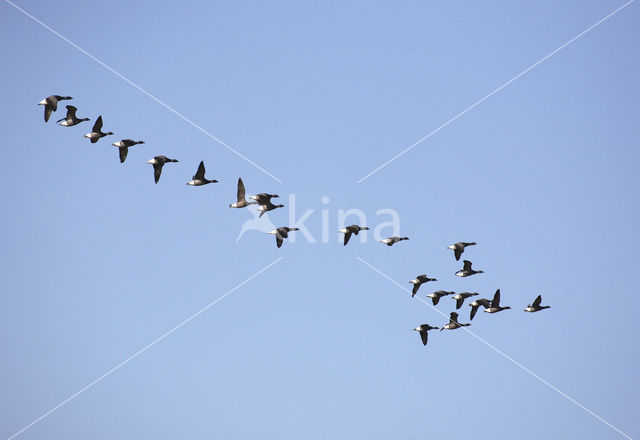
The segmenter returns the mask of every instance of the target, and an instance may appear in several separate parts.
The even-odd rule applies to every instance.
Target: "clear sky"
[[[281,180],[272,179],[4,1],[0,1],[2,124],[0,311],[0,435],[7,438],[278,258],[283,259],[17,437],[23,439],[290,439],[561,438],[616,439],[625,437],[464,331],[432,332],[426,348],[412,329],[421,323],[442,326],[447,319],[359,261],[358,256],[404,286],[421,272],[439,279],[420,289],[419,298],[434,290],[476,291],[489,298],[498,287],[509,310],[495,315],[478,314],[469,329],[632,438],[640,438],[640,390],[638,329],[640,106],[640,3],[635,2],[358,185],[359,179],[623,4],[625,1],[365,2],[90,2],[18,1],[18,5]],[[251,228],[235,241],[252,211],[228,209],[241,176],[249,193],[276,192],[287,207],[268,216],[275,226],[289,225],[290,195],[295,195],[295,217],[313,209],[304,224],[317,240],[311,244],[301,232],[278,249],[272,236]],[[342,246],[338,210],[360,209],[371,229],[390,219],[376,210],[396,210],[401,234],[412,238],[389,248],[371,238]],[[38,102],[50,94],[72,95],[79,116],[93,119],[71,128],[54,125],[64,114],[64,101],[46,125]],[[486,273],[463,279],[452,275],[460,266],[446,246],[457,241],[477,241],[464,255]],[[201,159],[219,183],[197,188],[186,186]],[[167,165],[157,186],[147,160],[162,153],[181,162]],[[111,136],[92,144],[84,137],[100,113]],[[143,139],[120,165],[113,142],[123,138]],[[530,315],[521,310],[540,293],[551,309]],[[446,314],[454,310],[454,301],[445,297],[436,308]],[[460,321],[468,322],[468,305],[463,305]],[[330,242],[322,242],[322,228],[328,228]]]

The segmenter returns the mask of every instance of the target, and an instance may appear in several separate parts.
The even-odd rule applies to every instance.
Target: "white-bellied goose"
[[[144,144],[144,141],[136,141],[129,139],[124,139],[114,143],[112,145],[119,148],[120,163],[124,163],[127,157],[128,153],[128,148],[134,145],[139,144]]]
[[[423,324],[413,329],[414,331],[418,331],[420,334],[423,345],[426,346],[428,341],[428,331],[431,330],[438,329],[438,327],[433,327],[428,324]]]
[[[107,132],[105,133],[101,131],[103,124],[102,116],[100,115],[97,119],[90,133],[83,136],[90,139],[91,143],[95,143],[101,138],[109,135],[113,135],[113,132]]]
[[[437,305],[441,297],[453,294],[456,292],[452,291],[449,291],[449,292],[441,290],[434,292],[427,295],[427,297],[432,298],[432,302],[434,306]]]
[[[62,126],[68,127],[76,125],[84,121],[89,121],[89,118],[84,118],[80,119],[76,117],[77,108],[68,104],[66,107],[67,111],[66,117],[58,120],[57,123]]]
[[[393,237],[389,237],[379,241],[389,246],[391,246],[396,243],[405,240],[409,240],[409,238],[407,237],[403,237],[391,236]]]
[[[53,112],[57,111],[57,107],[58,101],[65,100],[69,100],[74,99],[69,96],[51,95],[37,104],[45,106],[44,111],[44,119],[47,123],[52,113]]]
[[[524,310],[524,311],[529,312],[536,312],[545,309],[549,308],[551,307],[547,305],[545,306],[541,306],[541,303],[542,299],[540,294],[534,301],[533,304],[529,304]]]
[[[463,263],[463,269],[459,270],[455,273],[455,275],[461,277],[465,277],[473,275],[479,273],[485,273],[481,270],[473,270],[472,267],[472,263],[468,260],[464,260]]]
[[[412,291],[412,297],[414,297],[421,285],[422,284],[431,281],[437,281],[437,279],[433,278],[428,278],[426,274],[421,274],[423,275],[419,275],[414,279],[408,282],[414,285]]]
[[[475,245],[477,244],[474,242],[458,242],[454,244],[447,247],[450,249],[454,251],[454,255],[457,262],[459,260],[461,255],[464,251],[465,247]]]
[[[251,196],[250,195],[250,199],[255,200],[260,205],[270,202],[271,198],[279,198],[279,195],[275,194],[262,193]]]
[[[338,232],[343,233],[345,234],[344,239],[344,246],[346,246],[350,239],[352,235],[353,234],[358,235],[359,232],[363,230],[369,230],[369,228],[367,227],[362,227],[358,225],[351,225],[339,230]]]
[[[257,202],[247,202],[245,198],[245,187],[241,178],[239,178],[237,185],[237,202],[229,205],[230,208],[242,208],[253,204],[257,204]]]
[[[258,211],[260,211],[260,214],[258,218],[260,218],[267,212],[278,208],[282,208],[285,206],[281,204],[279,205],[275,205],[269,201],[264,204],[260,204],[258,208]]]
[[[187,185],[194,186],[200,186],[205,185],[211,183],[217,183],[217,180],[209,180],[205,178],[205,166],[203,161],[201,161],[198,167],[196,174],[193,176],[191,181],[187,182]]]
[[[444,326],[440,329],[441,331],[447,329],[447,330],[451,330],[466,326],[470,326],[471,324],[470,323],[462,324],[458,322],[458,313],[454,312],[450,312],[450,319],[449,323]]]
[[[469,304],[470,307],[471,305],[470,320],[474,320],[473,319],[476,314],[479,307],[482,306],[486,309],[486,308],[490,307],[491,303],[490,299],[481,298],[477,299]]]
[[[489,313],[494,313],[499,312],[503,310],[510,309],[509,305],[504,307],[500,306],[500,289],[497,289],[495,293],[492,301],[490,307],[487,308],[483,311]]]
[[[159,155],[154,157],[154,158],[147,161],[146,163],[153,165],[154,171],[154,178],[156,185],[160,178],[162,172],[163,166],[167,163],[175,163],[180,161],[175,159],[171,159],[163,155]]]
[[[279,227],[267,233],[275,235],[277,246],[279,248],[281,247],[285,238],[288,238],[288,233],[292,231],[296,231],[300,229],[298,228],[284,227]]]
[[[465,299],[470,297],[480,295],[477,293],[465,292],[461,292],[452,297],[452,298],[456,300],[456,309],[458,309],[462,306]]]

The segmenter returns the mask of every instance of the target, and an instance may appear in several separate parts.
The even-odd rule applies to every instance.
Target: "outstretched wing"
[[[454,312],[451,312],[450,317],[450,323],[455,324],[453,323],[457,323],[458,317],[458,313]]]
[[[462,305],[464,301],[464,298],[460,298],[456,300],[456,309],[459,309]]]
[[[344,245],[346,246],[350,239],[352,235],[352,232],[351,232],[347,230],[347,231],[344,236]]]
[[[454,253],[456,261],[459,261],[460,258],[462,253],[462,250],[456,249],[454,249]]]
[[[76,114],[77,108],[71,105],[68,105],[66,106],[67,110],[67,114],[66,118],[69,119],[74,119],[76,118]]]
[[[276,239],[277,247],[280,248],[282,246],[283,242],[283,237],[278,234],[275,235]]]
[[[437,305],[440,299],[440,296],[436,295],[433,298],[432,296],[432,301],[433,305]]]
[[[467,260],[463,260],[463,270],[466,271],[471,271],[472,269],[472,265],[471,261]]]
[[[477,306],[472,306],[470,316],[470,320],[474,320],[473,319],[476,314],[479,307],[479,305]]]
[[[416,296],[415,295],[418,291],[420,287],[420,284],[414,284],[412,291],[412,297]]]
[[[50,104],[46,104],[45,106],[44,113],[44,119],[46,123],[49,119],[51,115],[54,110]]]
[[[245,187],[241,178],[238,179],[237,192],[237,201],[240,202],[245,200]]]
[[[540,307],[541,301],[541,295],[539,295],[534,301],[532,305],[535,309],[536,308]]]
[[[201,161],[199,165],[196,173],[193,177],[194,180],[204,180],[205,178],[205,166],[203,161]]]
[[[426,347],[428,340],[428,332],[426,331],[419,331],[423,345],[425,345]]]
[[[97,119],[93,126],[92,131],[92,132],[96,133],[101,132],[101,131],[103,124],[102,116],[100,115]]]
[[[128,151],[128,147],[119,147],[119,152],[120,162],[123,163],[124,163],[127,157]]]
[[[156,161],[156,162],[157,163],[153,164],[154,172],[154,179],[156,184],[157,184],[160,178],[162,170],[164,163]]]
[[[491,307],[499,307],[500,299],[500,289],[497,289],[494,295],[491,305]]]

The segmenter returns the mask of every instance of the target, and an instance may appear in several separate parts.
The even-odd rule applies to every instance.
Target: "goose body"
[[[105,133],[101,131],[103,124],[102,116],[100,115],[95,122],[91,132],[83,136],[90,139],[91,143],[95,143],[101,138],[109,135],[113,135],[113,132],[107,132]]]
[[[449,323],[448,323],[439,330],[453,330],[462,327],[470,326],[472,324],[468,323],[462,324],[458,322],[458,313],[454,312],[450,312],[450,318]]]
[[[484,312],[489,313],[495,313],[511,308],[508,306],[500,306],[500,289],[498,289],[495,293],[492,301],[490,307],[486,308],[485,308]]]
[[[363,230],[369,230],[369,228],[367,227],[362,227],[358,225],[351,225],[339,230],[338,232],[343,233],[345,234],[344,239],[344,246],[346,246],[350,239],[352,235],[353,234],[358,235],[359,232]]]
[[[464,251],[465,247],[470,246],[476,245],[476,243],[474,242],[458,242],[454,244],[447,247],[450,249],[454,251],[454,255],[457,262],[459,260],[461,255]]]
[[[473,270],[472,267],[472,263],[468,260],[464,260],[463,263],[463,269],[459,270],[455,273],[455,275],[461,277],[465,277],[473,275],[479,273],[485,273],[481,270]]]
[[[452,291],[448,291],[440,290],[435,292],[434,292],[427,295],[427,297],[432,298],[432,302],[434,306],[437,305],[441,297],[454,294],[456,292]]]
[[[456,300],[456,309],[458,309],[462,306],[465,299],[470,297],[479,295],[478,293],[472,292],[474,293],[468,292],[461,292],[452,297],[452,298]]]
[[[300,229],[298,228],[284,227],[279,227],[267,233],[275,235],[277,246],[279,248],[281,247],[285,238],[288,238],[288,233],[292,231],[296,231]]]
[[[242,208],[248,206],[252,204],[256,204],[258,202],[247,202],[245,198],[245,187],[241,178],[239,178],[237,185],[237,201],[234,203],[229,205],[230,208]]]
[[[187,185],[194,186],[200,186],[205,185],[211,183],[217,183],[217,180],[209,180],[205,178],[205,166],[203,161],[201,161],[198,167],[196,174],[193,176],[191,181],[187,182]]]
[[[540,294],[534,301],[533,303],[528,305],[524,310],[524,311],[529,312],[537,312],[544,309],[550,308],[550,306],[542,306],[541,303],[542,299]]]
[[[153,165],[154,171],[154,180],[156,184],[157,184],[161,176],[162,170],[165,163],[175,163],[179,161],[175,159],[171,159],[163,155],[159,155],[154,157],[154,158],[147,161],[146,163]]]
[[[112,145],[119,148],[120,163],[124,163],[127,157],[128,153],[128,148],[134,145],[139,144],[144,144],[144,141],[136,141],[129,139],[124,139],[114,143]]]
[[[63,126],[68,127],[76,125],[84,121],[89,121],[89,118],[83,118],[79,119],[76,115],[77,108],[70,105],[66,105],[67,113],[66,117],[61,119],[56,122]]]
[[[491,305],[491,300],[483,298],[480,298],[470,303],[469,306],[471,306],[470,319],[470,320],[474,320],[473,319],[476,314],[479,307],[482,306],[486,309],[490,307]]]
[[[258,218],[260,218],[267,212],[278,208],[282,208],[285,206],[281,204],[279,205],[275,205],[269,201],[268,201],[264,204],[260,204],[258,208],[258,211],[260,211],[260,214]]]
[[[57,107],[58,101],[65,100],[69,100],[74,99],[69,96],[51,95],[38,103],[38,105],[42,105],[45,106],[44,111],[44,121],[47,123],[52,113],[53,112],[57,111]]]
[[[426,274],[421,274],[423,275],[419,275],[414,279],[408,282],[414,285],[412,291],[412,296],[413,298],[418,291],[421,285],[427,282],[432,281],[437,281],[437,279],[428,278]]]
[[[409,238],[407,237],[403,237],[391,236],[393,237],[389,237],[379,241],[389,246],[391,246],[396,243],[405,240],[409,240]]]
[[[426,346],[428,341],[428,331],[431,330],[438,329],[438,327],[433,327],[428,324],[422,324],[412,330],[417,331],[421,334],[420,335],[421,339],[424,346]]]

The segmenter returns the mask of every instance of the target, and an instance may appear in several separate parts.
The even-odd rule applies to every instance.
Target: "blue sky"
[[[420,289],[420,298],[434,290],[476,291],[486,298],[500,287],[503,303],[513,309],[493,316],[479,314],[469,329],[631,437],[640,437],[637,319],[639,223],[638,139],[640,10],[635,2],[360,184],[359,179],[623,4],[615,1],[460,2],[343,3],[255,2],[109,3],[33,1],[18,5],[283,181],[278,183],[7,3],[0,2],[0,45],[3,55],[3,132],[1,294],[0,430],[7,438],[278,258],[277,263],[16,438],[112,439],[311,438],[619,438],[623,436],[462,330],[432,333],[426,349],[411,329],[422,323],[441,326],[446,319],[359,261],[358,256],[403,285],[422,272],[439,279]],[[309,243],[300,233],[277,250],[273,237],[253,229],[235,241],[250,210],[231,210],[237,178],[242,177],[249,193],[277,192],[286,205],[294,193],[297,217],[313,209],[305,224],[319,242]],[[400,233],[412,239],[389,248],[371,239],[342,247],[337,218],[339,209],[362,209],[371,228],[389,219],[375,211],[393,208],[400,218]],[[93,119],[70,129],[54,125],[64,114],[63,104],[45,125],[38,102],[53,93],[73,96],[79,116]],[[486,273],[461,280],[453,275],[461,266],[445,246],[460,240],[479,242],[463,254]],[[185,186],[202,159],[218,183],[198,188]],[[84,137],[99,114],[114,135],[91,145]],[[166,166],[158,186],[146,161],[159,153],[181,160]],[[112,142],[125,138],[142,139],[121,165]],[[528,315],[521,310],[540,293],[552,309]],[[268,217],[277,227],[289,223],[289,205]],[[444,297],[436,309],[446,314],[454,309],[453,300]],[[332,240],[320,241],[325,209]]]

